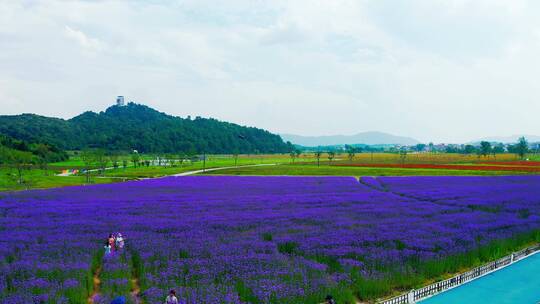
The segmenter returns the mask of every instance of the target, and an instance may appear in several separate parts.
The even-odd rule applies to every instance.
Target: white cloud
[[[537,55],[540,50],[540,21],[536,17],[540,7],[536,1],[508,0],[403,1],[399,0],[271,1],[234,0],[222,3],[211,1],[162,2],[158,1],[49,1],[5,1],[0,4],[0,103],[4,113],[35,112],[48,115],[69,117],[86,110],[102,110],[119,94],[176,115],[210,116],[287,133],[314,134],[350,133],[368,130],[378,130],[413,136],[426,141],[463,141],[495,134],[538,133],[540,122],[535,116],[539,109],[540,90],[535,81],[540,64]]]
[[[105,44],[98,39],[89,37],[80,30],[76,30],[66,25],[65,28],[65,36],[75,41],[83,48],[90,51],[101,51],[105,49]]]

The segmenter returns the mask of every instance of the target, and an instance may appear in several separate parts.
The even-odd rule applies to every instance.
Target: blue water
[[[500,303],[525,304],[530,303],[535,304],[540,302],[540,252],[505,268],[443,293],[439,295],[420,302],[423,304],[439,304],[458,303],[462,304],[473,303],[485,303],[496,304]]]

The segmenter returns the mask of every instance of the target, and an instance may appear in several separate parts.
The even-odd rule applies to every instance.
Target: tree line
[[[387,149],[379,147],[373,147],[362,145],[354,145],[334,146],[324,147],[327,149],[309,149],[305,150],[298,146],[290,150],[289,154],[292,164],[304,153],[312,153],[316,160],[319,167],[323,153],[331,164],[336,156],[342,153],[346,153],[348,161],[352,162],[357,154],[367,152],[372,154],[375,152],[398,154],[401,163],[405,163],[407,156],[410,152],[437,152],[467,154],[465,155],[475,154],[481,157],[496,156],[497,154],[508,153],[514,154],[520,159],[525,159],[528,153],[535,152],[529,147],[529,143],[525,137],[520,137],[517,143],[513,144],[492,143],[487,141],[483,141],[478,145],[452,145],[444,146],[443,151],[432,143],[426,144],[417,144],[413,146],[394,146]],[[540,145],[537,145],[536,152],[540,152]]]

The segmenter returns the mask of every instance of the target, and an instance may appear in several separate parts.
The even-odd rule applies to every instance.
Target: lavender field
[[[0,194],[0,303],[85,303],[91,294],[95,303],[108,303],[113,296],[124,294],[131,302],[162,303],[169,288],[176,289],[181,303],[320,303],[326,294],[333,294],[342,303],[385,295],[394,290],[405,290],[442,274],[484,261],[530,242],[539,240],[540,216],[540,176],[500,177],[388,177],[356,179],[351,177],[270,177],[192,176],[110,184]],[[112,232],[121,232],[126,238],[126,250],[103,257],[103,241]],[[92,280],[97,272],[100,280],[98,291]],[[140,286],[140,297],[131,291]]]

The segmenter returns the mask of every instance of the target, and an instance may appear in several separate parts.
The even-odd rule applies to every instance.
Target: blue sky
[[[87,110],[101,111],[113,103],[116,95],[180,116],[205,116],[268,129],[274,132],[307,135],[347,134],[375,130],[414,137],[423,141],[463,142],[487,136],[540,133],[540,88],[538,81],[540,42],[540,3],[536,1],[467,0],[441,1],[436,0],[312,1],[99,1],[0,1],[0,114],[34,113],[68,118]]]

